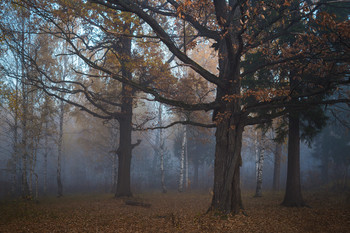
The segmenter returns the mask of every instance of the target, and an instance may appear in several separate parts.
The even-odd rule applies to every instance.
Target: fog
[[[63,195],[77,193],[113,193],[113,156],[118,146],[118,125],[105,122],[84,114],[77,117],[67,115],[64,125],[63,144],[62,173]],[[321,152],[316,150],[322,139],[331,129],[335,130],[342,127],[336,126],[328,126],[314,138],[310,145],[304,142],[301,145],[301,180],[303,190],[331,190],[338,191],[346,188],[349,165],[349,156],[348,151],[341,151],[336,162],[335,156],[328,158],[328,177],[324,180],[322,162],[319,156]],[[188,181],[184,183],[184,191],[199,190],[205,192],[211,192],[213,186],[215,141],[214,130],[205,131],[206,140],[198,140],[203,136],[203,132],[198,133],[195,127],[189,128],[187,148],[188,158]],[[133,141],[142,140],[141,144],[134,148],[131,165],[131,187],[133,193],[154,192],[161,192],[161,181],[160,158],[152,146],[159,130],[149,130],[147,131],[134,131],[133,136]],[[2,198],[20,196],[21,190],[21,163],[18,164],[15,179],[11,167],[12,160],[11,133],[6,123],[3,119],[1,124],[0,157],[0,194]],[[175,191],[179,188],[181,142],[183,135],[183,126],[179,125],[164,130],[165,146],[164,166],[165,176],[165,184],[168,190]],[[34,172],[37,176],[37,188],[35,176],[32,177],[32,186],[33,192],[38,188],[38,196],[51,195],[56,195],[57,191],[57,150],[56,135],[51,135],[49,143],[49,151],[47,167],[47,193],[44,192],[44,146],[41,142],[34,162]],[[243,191],[254,191],[256,187],[256,146],[250,134],[258,130],[254,127],[246,127],[242,152],[241,183]],[[274,151],[266,145],[264,157],[263,172],[263,181],[262,188],[263,192],[272,190],[274,163]],[[287,158],[287,146],[286,139],[282,146],[282,152],[280,176],[280,191],[284,191],[286,180]],[[267,136],[267,144],[274,145],[273,138]],[[198,182],[196,181],[195,166],[198,165]],[[349,143],[345,143],[344,148],[349,147]],[[344,137],[345,142],[350,136]]]

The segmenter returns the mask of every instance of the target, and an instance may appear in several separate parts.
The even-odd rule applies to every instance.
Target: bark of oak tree
[[[121,109],[122,113],[125,115],[119,119],[120,128],[119,147],[117,151],[118,153],[118,170],[117,187],[115,197],[124,197],[132,196],[130,183],[131,181],[130,171],[131,167],[132,149],[131,137],[132,129],[132,98],[123,95],[123,103]]]
[[[241,12],[239,7],[234,6],[239,3],[234,0],[227,2],[223,0],[214,1],[215,12],[219,25],[226,30],[222,40],[219,41],[218,46],[219,72],[219,77],[226,84],[222,87],[218,86],[217,91],[216,100],[221,103],[221,107],[214,111],[214,120],[216,120],[217,127],[215,135],[216,139],[214,174],[214,185],[212,202],[209,210],[220,211],[224,213],[231,213],[236,214],[243,208],[241,196],[240,179],[240,169],[242,162],[241,156],[242,138],[245,123],[241,116],[241,100],[233,97],[232,101],[224,101],[222,97],[240,95],[241,88],[240,69],[240,59],[242,46],[242,36],[235,30],[240,27],[239,20],[232,21],[227,27],[228,13],[227,8],[230,7],[235,10],[230,12],[230,17],[237,18],[241,18]]]
[[[132,127],[133,105],[133,96],[135,92],[133,88],[123,83],[122,85],[121,98],[121,116],[117,119],[119,123],[120,127],[119,147],[117,151],[118,155],[118,170],[117,187],[115,197],[125,197],[132,196],[131,187],[131,164],[133,144],[132,143]],[[121,70],[122,76],[128,79],[132,79],[132,75],[131,71],[127,68],[129,59],[132,55],[131,50],[131,38],[124,37],[120,39],[120,51],[119,51],[122,55],[120,60],[121,66]],[[124,25],[124,31],[129,31],[131,26],[129,22]]]
[[[299,113],[290,113],[289,116],[288,151],[288,158],[287,177],[286,190],[284,200],[281,205],[288,206],[292,206],[301,207],[306,205],[303,199],[301,191],[300,174],[300,146],[299,123]]]
[[[210,209],[213,210],[218,210],[227,213],[233,212],[234,213],[238,213],[243,207],[241,198],[240,179],[240,167],[242,163],[241,156],[243,126],[238,122],[236,123],[235,119],[231,117],[230,119],[226,119],[219,123],[216,133],[216,138],[217,142],[215,154],[214,177],[214,188],[213,193],[214,193]],[[230,126],[236,126],[231,128]]]

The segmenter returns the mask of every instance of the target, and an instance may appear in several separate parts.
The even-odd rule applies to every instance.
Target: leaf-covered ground
[[[124,199],[115,200],[112,195],[83,195],[67,196],[59,199],[54,197],[41,199],[38,203],[18,200],[0,201],[0,232],[338,232],[350,232],[350,199],[348,194],[306,193],[304,196],[311,208],[287,208],[279,205],[283,198],[283,194],[266,194],[261,198],[253,198],[251,193],[244,194],[243,199],[247,215],[240,214],[235,216],[219,216],[212,214],[205,214],[210,202],[210,195],[197,193],[169,193],[165,194],[155,193],[136,194],[132,200],[151,204],[150,208],[126,205]]]

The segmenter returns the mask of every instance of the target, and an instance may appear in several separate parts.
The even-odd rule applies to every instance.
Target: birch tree
[[[165,139],[163,134],[163,130],[161,127],[163,126],[162,115],[162,106],[163,105],[159,104],[158,111],[158,127],[160,127],[159,132],[159,139],[158,144],[159,148],[160,164],[161,178],[161,182],[162,192],[166,194],[167,190],[165,183],[165,177],[164,158],[164,147]]]
[[[149,29],[142,34],[128,35],[134,38],[142,38],[149,41],[156,40],[178,59],[180,65],[189,67],[204,79],[216,87],[216,101],[200,101],[193,103],[180,100],[169,89],[159,88],[154,82],[142,83],[132,78],[126,73],[113,70],[78,49],[72,49],[72,53],[81,58],[87,65],[128,86],[148,94],[152,100],[190,111],[213,111],[213,122],[195,122],[187,120],[173,123],[189,124],[216,128],[216,142],[213,197],[210,209],[230,213],[238,213],[243,207],[240,188],[240,176],[242,135],[245,126],[268,122],[277,117],[296,111],[308,109],[313,106],[350,101],[342,96],[336,99],[325,99],[323,93],[337,93],[337,87],[348,84],[350,80],[344,79],[344,72],[347,73],[349,48],[344,41],[348,41],[349,36],[347,24],[344,20],[339,23],[332,21],[333,16],[324,12],[317,18],[313,17],[324,3],[323,1],[312,3],[308,1],[276,1],[272,2],[224,0],[204,1],[162,1],[100,0],[78,1],[80,9],[93,3],[94,8],[105,12],[126,13],[139,20]],[[181,50],[182,40],[173,35],[166,22],[187,21],[186,27],[191,27],[195,33],[191,36],[198,39],[195,43],[211,43],[217,57],[218,74],[209,71]],[[50,4],[22,0],[31,7],[42,17],[46,18],[50,16],[47,11],[53,10]],[[291,88],[291,79],[307,89],[297,91]],[[252,55],[260,58],[251,64],[247,58]],[[283,73],[287,70],[295,70],[297,73],[288,73],[288,80]],[[302,33],[297,33],[301,22],[305,25]],[[327,32],[325,37],[319,37],[320,29]],[[70,5],[65,1],[53,1],[57,4]],[[336,47],[330,46],[329,40],[340,45]],[[91,25],[102,25],[101,21],[93,21]],[[73,15],[71,8],[61,9]],[[263,79],[259,78],[261,72],[267,72]],[[255,85],[246,85],[245,81],[251,81]],[[61,28],[63,32],[67,32],[68,28]],[[160,58],[159,65],[165,63]],[[73,37],[78,40],[85,37]]]
[[[180,168],[179,181],[179,185],[178,190],[179,192],[183,192],[184,173],[185,163],[186,143],[187,145],[187,128],[185,125],[183,128],[183,135],[181,147],[180,162]]]
[[[256,159],[256,188],[255,197],[262,197],[262,193],[263,173],[263,168],[265,152],[265,134],[263,130],[260,131],[261,135],[255,135],[257,136],[257,140]]]

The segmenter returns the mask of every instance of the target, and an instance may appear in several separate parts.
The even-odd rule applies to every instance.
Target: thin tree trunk
[[[165,177],[164,160],[164,155],[163,142],[162,142],[160,150],[160,164],[161,176],[161,180],[162,192],[165,193],[167,192],[167,189],[165,183]]]
[[[279,191],[280,187],[280,170],[281,166],[282,148],[282,144],[280,143],[276,143],[276,146],[274,156],[274,166],[273,183],[273,191]]]
[[[193,185],[195,188],[199,188],[199,180],[198,182],[199,178],[198,180],[199,176],[199,165],[198,161],[195,161],[194,164],[194,172],[193,181]]]
[[[22,86],[22,120],[21,124],[22,128],[22,138],[21,142],[22,152],[22,172],[21,176],[22,196],[24,198],[28,198],[29,196],[29,190],[27,176],[27,160],[28,156],[27,145],[27,116],[28,112],[27,105],[27,88],[25,84],[25,61],[24,56],[25,44],[24,46],[25,40],[24,32],[25,30],[25,21],[24,12],[22,12],[22,27],[23,31],[21,37],[22,54],[21,61],[21,72],[22,78],[21,76]]]
[[[116,122],[117,121],[113,120],[111,121],[110,134],[110,139],[112,158],[112,184],[111,191],[114,195],[116,193],[117,187],[117,180],[118,172],[117,168],[118,158],[117,149],[118,145],[118,132]]]
[[[63,131],[64,113],[64,104],[62,100],[60,106],[59,125],[59,132],[58,147],[57,166],[57,197],[59,197],[63,196],[63,187],[61,177],[61,164],[62,154],[63,136]]]
[[[29,194],[32,198],[33,196],[33,182],[34,164],[34,136],[32,132],[32,135],[30,137],[30,142],[29,146],[30,150],[29,165],[29,181],[28,179],[29,185]],[[32,126],[33,128],[33,125]]]
[[[186,183],[185,184],[187,190],[189,187],[189,168],[188,153],[188,140],[187,135],[186,133],[186,138],[185,153],[185,181]],[[186,126],[185,126],[186,128],[188,127]]]
[[[187,134],[187,128],[185,125],[184,130],[183,139],[181,149],[180,165],[180,169],[179,184],[178,191],[181,192],[183,191],[184,172],[185,158],[185,150]]]
[[[262,193],[263,171],[264,153],[265,153],[264,136],[263,132],[261,132],[261,136],[259,139],[259,150],[257,165],[257,177],[256,190],[255,197],[262,197]]]
[[[159,129],[159,148],[160,162],[161,180],[162,192],[166,194],[167,190],[165,183],[165,178],[164,159],[164,145],[163,130],[161,129]],[[162,106],[159,102],[158,120],[158,126],[161,127],[162,127]]]
[[[13,196],[16,192],[17,186],[17,173],[18,153],[18,97],[19,99],[18,92],[18,80],[16,79],[15,93],[15,97],[16,103],[14,111],[14,122],[13,131],[14,135],[13,144],[13,168],[12,166],[13,172],[12,170],[13,174],[12,192]],[[17,76],[19,76],[18,73],[18,64],[16,60],[16,64]]]
[[[282,205],[287,206],[294,206],[301,207],[306,205],[303,199],[301,191],[300,176],[300,147],[299,124],[299,115],[296,113],[289,113],[289,132],[288,137],[289,135],[288,144],[288,162],[287,179],[285,196]]]
[[[48,153],[48,117],[46,114],[45,129],[44,146],[44,178],[44,195],[47,195],[47,165],[48,159],[47,161]]]
[[[259,147],[258,142],[259,144],[258,137],[258,133],[256,129],[255,131],[255,138],[254,142],[255,146],[255,174],[256,182],[257,182],[258,173],[258,169],[259,153]]]
[[[34,173],[35,179],[35,197],[34,195],[35,200],[38,200],[38,177],[37,173]]]
[[[117,166],[118,159],[117,158],[117,154],[115,151],[113,154],[113,167],[112,165],[113,173],[113,177],[112,192],[115,193],[116,193],[117,187],[117,179],[118,175]]]

